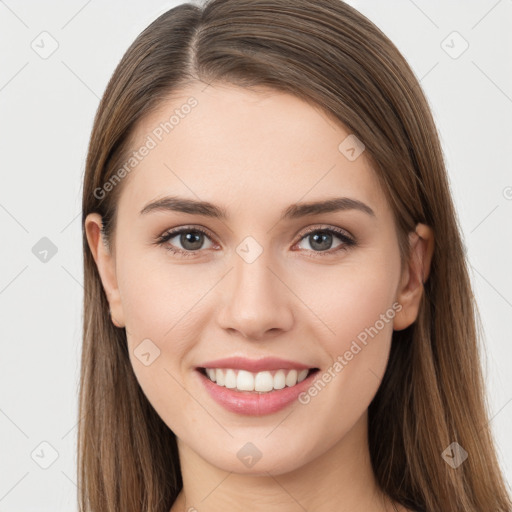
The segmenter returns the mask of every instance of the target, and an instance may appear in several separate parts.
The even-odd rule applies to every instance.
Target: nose
[[[235,332],[244,337],[251,340],[261,340],[275,336],[292,328],[294,320],[292,307],[293,295],[283,283],[283,279],[268,260],[265,251],[254,261],[249,264],[237,255],[234,256],[234,268],[227,277],[219,307],[218,322],[220,326],[231,334]]]

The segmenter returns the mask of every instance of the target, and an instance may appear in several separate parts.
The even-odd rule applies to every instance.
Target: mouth
[[[221,387],[245,394],[266,394],[286,388],[292,388],[319,371],[319,368],[299,369],[287,369],[265,370],[257,372],[252,372],[240,369],[222,368],[208,368],[200,367],[195,369],[210,381]]]

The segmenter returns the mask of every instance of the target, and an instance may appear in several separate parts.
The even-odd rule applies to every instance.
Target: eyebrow
[[[305,216],[322,214],[340,211],[357,210],[369,215],[375,217],[374,211],[366,204],[358,200],[345,197],[340,197],[322,201],[291,204],[281,213],[281,220],[288,220],[300,218]],[[149,203],[141,210],[140,214],[143,215],[155,211],[174,211],[205,216],[225,220],[227,220],[228,215],[225,209],[206,201],[201,201],[174,196],[168,196]]]

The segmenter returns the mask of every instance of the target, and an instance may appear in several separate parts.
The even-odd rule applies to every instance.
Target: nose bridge
[[[247,261],[238,256],[235,259],[235,266],[233,274],[234,286],[233,294],[244,301],[247,298],[254,300],[266,298],[271,287],[276,284],[271,282],[275,278],[269,270],[270,263],[266,253],[262,253],[253,261]]]
[[[267,330],[288,329],[293,321],[290,300],[279,280],[270,269],[272,265],[267,251],[261,251],[259,255],[248,258],[246,254],[255,249],[249,245],[249,252],[238,254],[240,248],[247,249],[242,242],[234,255],[234,269],[231,273],[225,302],[222,307],[220,318],[221,326],[226,329],[235,329],[246,337],[260,338]]]
[[[233,255],[233,293],[242,300],[250,299],[255,301],[260,295],[263,298],[268,295],[269,287],[273,287],[275,278],[269,268],[276,265],[272,262],[271,251],[269,244],[270,242],[265,238],[267,246],[264,246],[265,241],[261,240],[264,235],[258,236],[258,240],[252,236],[246,236],[237,246]]]

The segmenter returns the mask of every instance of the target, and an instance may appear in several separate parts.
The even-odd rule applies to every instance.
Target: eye
[[[165,246],[166,249],[179,256],[188,257],[194,256],[203,249],[212,248],[214,245],[208,232],[198,227],[182,227],[166,232],[158,237],[157,236],[155,244]],[[303,234],[296,246],[305,241],[309,243],[311,249],[306,249],[318,256],[331,255],[339,251],[347,250],[351,247],[356,245],[356,241],[343,230],[336,228],[319,228],[317,227],[309,230]],[[210,245],[206,247],[203,247],[205,240],[209,241]],[[333,243],[337,238],[339,243],[332,248]],[[175,239],[177,240],[171,243]]]
[[[205,248],[211,248],[213,245],[207,232],[200,228],[185,227],[169,231],[158,237],[156,241],[157,245],[165,245],[167,249],[176,254],[187,257],[195,255],[200,249],[204,248],[203,245],[205,238],[210,240],[211,245]],[[170,243],[172,239],[177,239],[177,242]],[[179,243],[182,247],[176,247],[175,243]]]
[[[342,230],[335,228],[313,228],[306,232],[301,238],[300,243],[306,241],[310,246],[312,251],[316,253],[322,253],[331,254],[342,250],[346,250],[356,245],[356,241]],[[334,239],[337,239],[341,242],[332,249]]]

